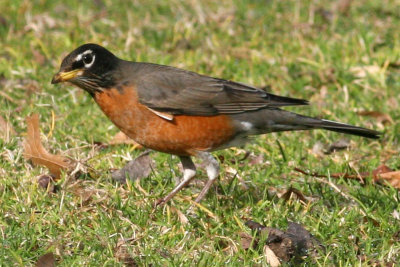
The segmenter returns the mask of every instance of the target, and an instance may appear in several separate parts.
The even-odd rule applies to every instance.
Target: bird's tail
[[[319,128],[328,130],[336,132],[354,135],[370,138],[374,139],[378,139],[381,133],[374,130],[364,128],[351,125],[323,119],[317,120],[319,119],[314,119],[318,121],[309,125],[313,127],[314,128]]]
[[[380,132],[373,130],[333,121],[305,116],[276,108],[266,109],[234,115],[235,121],[240,122],[239,126],[239,130],[251,135],[256,134],[261,134],[271,132],[303,130],[318,129],[324,129],[337,132],[365,137],[375,139],[379,139]]]

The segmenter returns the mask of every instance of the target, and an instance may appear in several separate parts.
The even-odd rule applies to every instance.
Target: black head
[[[114,84],[113,79],[113,74],[118,67],[119,59],[106,49],[100,45],[88,43],[90,44],[85,44],[79,47],[66,56],[63,60],[59,72],[55,74],[52,80],[52,84],[63,82],[70,82],[92,93],[96,91],[101,91],[105,88],[110,87]]]

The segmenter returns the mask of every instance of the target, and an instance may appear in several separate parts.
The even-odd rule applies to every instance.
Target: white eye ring
[[[75,59],[76,62],[81,61],[81,59],[84,64],[85,69],[86,68],[90,68],[93,64],[95,59],[95,55],[94,55],[92,50],[89,49],[78,55]],[[92,58],[93,59],[89,62],[85,62],[85,57],[86,55],[90,55]]]
[[[83,61],[85,68],[90,68],[93,64],[95,60],[95,55],[90,54],[91,60],[90,62],[85,62],[85,57],[88,55],[83,55]]]

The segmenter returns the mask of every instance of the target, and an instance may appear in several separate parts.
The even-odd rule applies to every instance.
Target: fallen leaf
[[[359,114],[357,115],[372,117],[376,119],[378,123],[387,124],[393,124],[394,122],[390,115],[377,111],[361,111],[356,113]]]
[[[144,178],[150,175],[151,172],[154,167],[154,162],[150,157],[149,155],[150,151],[146,151],[133,160],[127,163],[122,169],[115,171],[111,174],[113,180],[117,181],[121,183],[126,183],[126,178],[128,178],[133,181],[139,179]]]
[[[314,258],[318,256],[317,249],[324,248],[320,242],[314,237],[301,225],[296,223],[290,222],[288,229],[286,232],[276,228],[268,227],[262,225],[258,223],[251,221],[244,223],[250,228],[257,231],[258,235],[267,236],[266,244],[274,253],[280,260],[287,262],[293,258],[297,261],[301,261],[304,256],[310,256]]]
[[[387,182],[392,186],[395,188],[400,189],[400,171],[394,171],[392,172],[381,173],[377,175],[378,180],[377,178],[376,180],[381,183],[383,182]],[[381,180],[383,179],[384,181]]]
[[[10,141],[10,137],[15,134],[15,132],[11,124],[7,121],[0,115],[0,138],[2,138],[5,142],[9,142]]]
[[[255,238],[247,233],[245,232],[240,232],[239,235],[241,239],[241,247],[245,250],[249,249],[250,247],[254,247],[256,244]]]
[[[36,263],[35,267],[54,267],[55,265],[55,259],[53,253],[49,252],[41,256]]]
[[[38,114],[34,114],[26,118],[27,126],[28,130],[26,139],[23,144],[24,150],[24,154],[25,158],[32,161],[34,165],[39,165],[47,167],[49,169],[50,173],[54,175],[55,179],[58,179],[63,171],[67,172],[72,170],[74,165],[72,161],[65,157],[59,155],[55,155],[48,152],[43,146],[41,142],[40,136],[39,123],[39,118]]]
[[[136,145],[136,148],[140,149],[144,147],[142,146],[136,142],[132,139],[127,136],[127,135],[120,131],[115,135],[109,143],[111,145],[125,144],[129,144]]]
[[[279,258],[278,258],[268,245],[264,245],[263,252],[266,262],[272,267],[277,267],[281,265],[280,262]]]

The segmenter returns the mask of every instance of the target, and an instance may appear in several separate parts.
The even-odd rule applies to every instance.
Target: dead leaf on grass
[[[242,248],[245,250],[249,249],[249,248],[257,246],[256,245],[256,241],[254,237],[245,232],[244,232],[239,233],[239,234],[241,241],[240,243]]]
[[[54,253],[53,255],[52,251],[41,256],[36,263],[35,267],[53,267],[55,266],[55,262]]]
[[[258,235],[262,235],[267,236],[266,244],[280,260],[287,262],[294,258],[298,261],[301,261],[304,256],[310,256],[314,258],[318,257],[317,250],[324,248],[320,242],[314,237],[301,225],[296,223],[290,222],[289,226],[287,231],[283,231],[279,229],[265,226],[253,221],[249,221],[244,224],[253,230],[257,231]]]
[[[111,174],[113,180],[122,183],[126,183],[126,177],[133,181],[139,179],[149,176],[151,172],[154,167],[154,162],[149,155],[150,151],[146,151],[140,155],[136,158],[126,164],[122,169],[115,171]]]
[[[272,267],[277,267],[281,265],[279,258],[275,255],[274,251],[267,245],[264,245],[263,252],[266,262]]]
[[[374,179],[381,183],[387,182],[392,186],[395,188],[400,189],[400,171],[394,171],[390,172],[382,173],[378,174],[376,178],[374,176]]]
[[[32,161],[34,165],[39,165],[47,167],[49,169],[50,173],[54,175],[55,179],[58,179],[63,171],[67,172],[72,170],[75,164],[69,159],[65,157],[59,155],[55,155],[48,152],[43,146],[41,142],[40,136],[39,123],[39,118],[38,114],[34,114],[26,118],[27,126],[27,136],[25,141],[23,144],[24,150],[24,154],[25,158]]]
[[[371,117],[375,118],[378,123],[385,124],[393,124],[394,122],[390,115],[383,113],[379,111],[361,111],[356,113],[358,114],[358,115]]]

